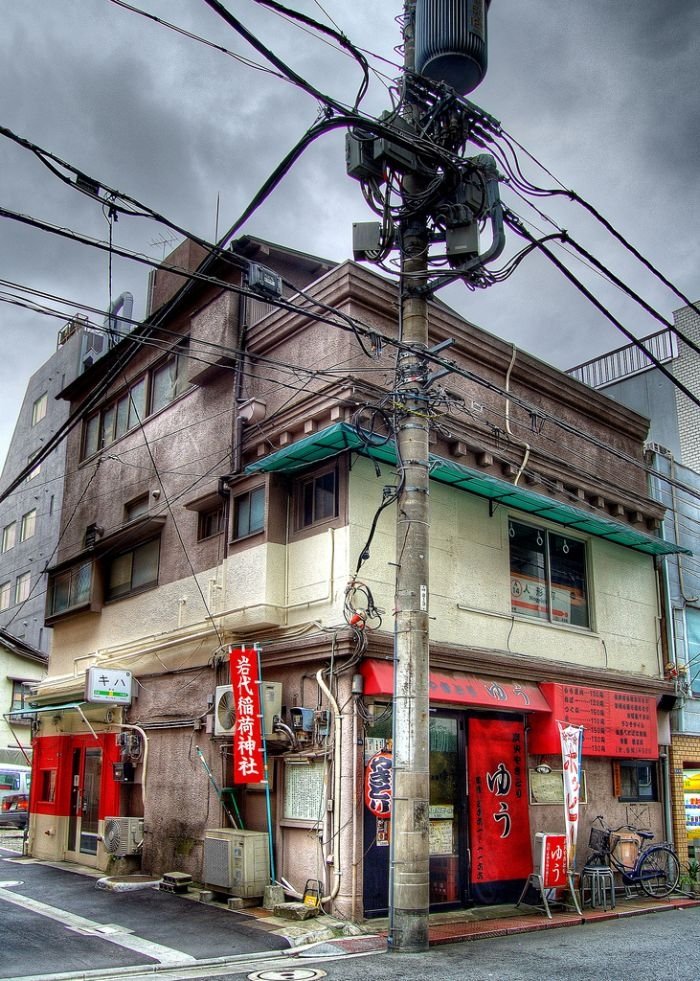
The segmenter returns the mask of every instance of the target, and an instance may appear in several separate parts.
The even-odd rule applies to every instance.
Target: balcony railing
[[[598,388],[629,377],[647,370],[654,364],[647,355],[634,344],[630,344],[567,370],[566,373],[593,388]],[[661,364],[677,358],[678,350],[676,337],[670,330],[662,330],[639,340]]]

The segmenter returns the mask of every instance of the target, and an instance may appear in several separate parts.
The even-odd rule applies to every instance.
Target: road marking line
[[[152,958],[162,964],[196,963],[196,958],[191,955],[131,934],[105,934],[100,932],[105,925],[9,891],[0,887],[0,899],[12,904],[32,911],[62,924],[68,928],[77,932],[89,932],[94,936],[98,936],[105,941]]]

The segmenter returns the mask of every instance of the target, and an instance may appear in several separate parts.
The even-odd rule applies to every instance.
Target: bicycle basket
[[[602,828],[592,827],[590,831],[589,844],[589,848],[595,852],[602,854],[607,853],[610,849],[610,832]]]

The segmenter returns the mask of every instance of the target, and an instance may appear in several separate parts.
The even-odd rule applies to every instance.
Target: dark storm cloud
[[[104,0],[28,0],[4,5],[0,52],[0,123],[60,155],[93,176],[140,199],[196,233],[213,239],[218,198],[220,232],[235,220],[269,174],[318,116],[317,101],[292,86]],[[691,231],[700,218],[698,152],[700,103],[695,92],[695,41],[700,29],[700,4],[683,0],[494,0],[490,10],[489,74],[472,98],[495,116],[565,184],[588,198],[688,293],[699,292]],[[457,284],[442,296],[474,322],[565,368],[625,341],[542,257],[531,256],[507,282],[478,295]],[[339,261],[350,255],[352,221],[371,219],[357,184],[345,176],[342,133],[318,139],[242,230]],[[103,308],[109,299],[106,255],[3,221],[0,225],[0,275]],[[28,153],[0,139],[0,204],[106,239],[108,226],[99,206],[60,184]],[[318,88],[351,104],[361,77],[356,62],[256,4],[236,1],[228,6],[280,56]],[[7,439],[27,378],[52,351],[59,324],[0,303],[0,330],[9,355],[0,366],[0,412],[6,423],[0,446]],[[559,199],[538,199],[538,205],[668,315],[681,305],[578,208]],[[396,63],[402,0],[324,0],[323,7],[355,43]],[[260,63],[264,61],[200,0],[134,0],[146,10]],[[116,243],[162,259],[173,233],[140,219],[121,218],[114,229]],[[635,333],[650,333],[659,326],[571,258],[566,261]],[[113,265],[113,296],[126,289],[136,294],[138,316],[144,313],[147,268],[117,259]],[[375,115],[392,104],[385,86],[375,76],[364,109]],[[503,198],[538,228],[552,229],[506,187]],[[525,171],[537,183],[550,188],[554,180],[520,154]],[[325,17],[314,0],[293,0],[291,5],[322,21]],[[392,78],[399,72],[382,60],[374,66]],[[521,244],[510,235],[510,254]]]

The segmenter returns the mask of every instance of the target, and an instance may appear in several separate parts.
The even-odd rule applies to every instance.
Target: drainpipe
[[[340,891],[341,877],[342,873],[340,867],[340,823],[341,819],[340,806],[341,766],[342,743],[341,739],[342,725],[342,719],[339,707],[330,690],[323,679],[323,671],[319,670],[316,675],[317,683],[325,695],[334,714],[334,745],[333,750],[334,770],[333,833],[334,844],[333,849],[333,855],[335,882],[329,894],[321,899],[322,903],[334,901]]]
[[[660,758],[662,773],[663,797],[663,805],[665,829],[665,839],[674,847],[674,840],[673,825],[671,803],[671,793],[672,793],[668,754],[669,748],[665,746],[664,751],[660,752]]]

